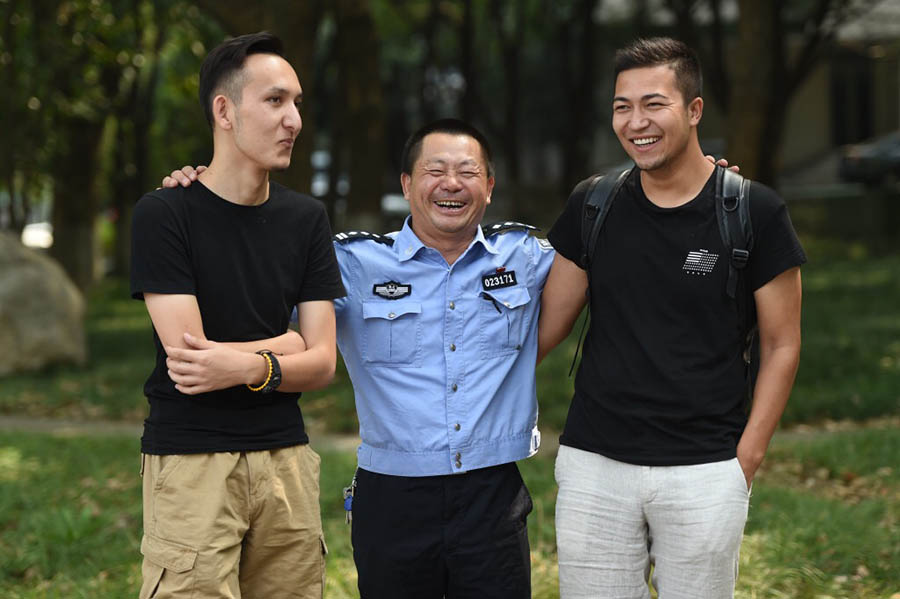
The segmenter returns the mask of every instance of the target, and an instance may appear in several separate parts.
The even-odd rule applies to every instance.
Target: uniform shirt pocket
[[[520,351],[524,342],[526,332],[528,305],[531,299],[527,287],[510,287],[480,292],[481,301],[479,307],[479,333],[482,358],[487,359]]]
[[[387,300],[369,300],[362,303],[364,335],[363,356],[365,362],[387,366],[415,366],[420,360],[421,332],[421,303],[417,301]]]

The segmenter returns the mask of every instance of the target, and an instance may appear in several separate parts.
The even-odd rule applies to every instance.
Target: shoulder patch
[[[394,245],[394,240],[388,236],[362,231],[351,231],[338,233],[333,236],[333,242],[345,243],[358,240],[367,239],[390,246]]]
[[[494,235],[506,233],[506,232],[515,230],[526,231],[540,231],[539,227],[513,221],[500,221],[491,224],[483,225],[482,228],[485,236],[488,237]]]

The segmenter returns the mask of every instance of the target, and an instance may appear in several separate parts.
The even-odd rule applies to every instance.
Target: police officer
[[[376,597],[530,597],[530,572],[526,517],[533,505],[514,461],[533,455],[539,446],[535,376],[539,298],[554,255],[549,244],[530,235],[527,226],[505,223],[484,229],[480,225],[494,185],[490,146],[481,132],[462,121],[447,119],[428,124],[411,135],[403,149],[401,183],[411,214],[399,232],[383,236],[355,233],[336,235],[336,251],[348,296],[335,303],[338,322],[338,343],[354,386],[361,438],[354,499],[352,539],[362,598]]]

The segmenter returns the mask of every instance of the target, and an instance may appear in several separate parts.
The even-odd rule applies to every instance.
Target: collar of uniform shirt
[[[421,240],[417,237],[412,228],[412,217],[408,215],[402,228],[395,239],[393,247],[400,262],[404,262],[414,257],[420,249],[426,247]],[[464,254],[468,253],[476,243],[480,243],[484,247],[486,251],[492,254],[499,254],[498,250],[487,240],[480,224],[472,241]]]

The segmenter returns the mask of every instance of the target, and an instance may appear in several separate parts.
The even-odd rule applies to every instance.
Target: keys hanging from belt
[[[344,509],[346,516],[346,523],[349,525],[352,521],[352,504],[357,484],[356,472],[355,473],[349,486],[343,488]]]

